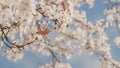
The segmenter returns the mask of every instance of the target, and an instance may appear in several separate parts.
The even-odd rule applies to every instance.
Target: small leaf
[[[18,27],[20,26],[20,23],[18,22],[16,23],[15,23],[11,26]]]
[[[50,29],[46,28],[45,31],[42,32],[41,35],[47,35],[50,31]]]
[[[35,33],[40,34],[41,34],[42,31],[40,26],[37,26],[37,32]]]

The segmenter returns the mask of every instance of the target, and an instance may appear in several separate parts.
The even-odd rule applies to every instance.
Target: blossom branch
[[[10,27],[4,27],[0,24],[0,28],[2,33],[2,41],[6,44],[7,47],[9,47],[10,49],[15,47],[17,47],[17,48],[24,48],[24,46],[32,44],[33,42],[35,42],[36,39],[33,40],[34,40],[25,44],[19,45],[12,43],[11,41],[9,41],[9,39],[8,39],[7,34],[8,34]],[[8,32],[5,34],[4,29],[8,29]],[[7,44],[7,41],[9,44]],[[12,46],[9,46],[12,45]],[[9,45],[9,44],[11,44]]]

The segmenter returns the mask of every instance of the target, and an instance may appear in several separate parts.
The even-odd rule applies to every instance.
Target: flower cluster
[[[69,63],[64,63],[63,61],[64,57],[68,60],[69,60],[73,57],[72,56],[73,53],[77,53],[81,55],[82,51],[85,51],[89,53],[89,54],[93,54],[97,56],[100,60],[101,61],[101,65],[105,68],[118,68],[120,67],[120,63],[113,60],[111,55],[110,48],[109,38],[107,36],[105,29],[109,27],[110,26],[115,26],[118,28],[118,32],[120,32],[120,0],[106,0],[106,4],[112,5],[103,11],[106,16],[106,18],[97,20],[95,24],[87,20],[86,13],[87,15],[86,11],[76,9],[75,7],[81,8],[80,7],[85,5],[89,5],[91,9],[94,6],[95,0],[0,0],[0,42],[1,46],[0,47],[0,51],[10,60],[16,61],[22,59],[25,50],[36,52],[41,55],[48,56],[52,56],[53,60],[49,61],[49,62],[42,66],[39,67],[42,68],[72,68]],[[120,45],[120,39],[118,36],[115,40],[115,42],[119,47]]]

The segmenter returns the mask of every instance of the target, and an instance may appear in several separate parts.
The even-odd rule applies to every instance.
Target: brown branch
[[[9,31],[9,30],[8,31],[5,35],[4,29],[11,29],[10,28],[10,27],[5,26],[7,27],[3,27],[0,23],[0,28],[2,32],[2,40],[6,45],[6,46],[10,48],[10,49],[14,47],[21,48],[22,48],[27,45],[31,44],[37,39],[35,39],[32,41],[25,44],[19,45],[13,43],[8,39],[7,35]],[[8,43],[9,43],[9,44],[8,45]],[[11,45],[13,46],[10,46]]]

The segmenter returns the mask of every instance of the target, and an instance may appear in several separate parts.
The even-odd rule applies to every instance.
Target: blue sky
[[[16,62],[15,63],[9,60],[4,56],[3,57],[0,53],[0,68],[37,68],[39,67],[39,63],[38,65],[37,60],[31,52],[25,52],[24,58],[23,59]],[[88,53],[86,53],[82,54],[81,56],[79,56],[75,54],[74,54],[72,59],[69,61],[73,68],[100,68],[100,63],[96,56],[87,54]],[[91,9],[89,7],[85,5],[84,7],[80,8],[81,9],[87,11],[87,16],[88,20],[94,23],[95,23],[96,20],[103,18],[104,18],[106,17],[102,14],[104,13],[102,12],[105,7],[105,6],[106,5],[102,4],[103,0],[96,0],[95,6]],[[112,49],[111,50],[113,57],[115,60],[119,60],[120,62],[120,58],[119,58],[120,56],[119,51],[120,53],[120,49],[116,46],[115,45],[113,41],[116,36],[118,36],[118,31],[117,33],[116,27],[111,27],[108,29],[106,29],[107,34],[110,40],[109,41],[111,44]],[[41,60],[44,64],[46,61],[51,59],[50,57],[38,56],[40,60]]]

